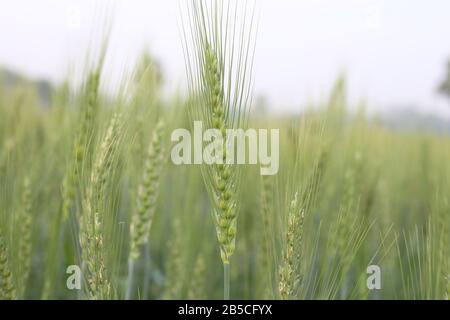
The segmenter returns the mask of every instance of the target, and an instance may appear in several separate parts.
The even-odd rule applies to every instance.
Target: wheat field
[[[190,86],[188,95],[173,93],[168,97],[162,94],[162,78],[155,59],[150,54],[143,54],[125,85],[113,94],[106,94],[100,89],[105,80],[103,53],[86,67],[80,87],[67,81],[54,90],[48,106],[43,106],[33,85],[25,81],[11,87],[0,81],[0,299],[284,299],[448,299],[450,292],[450,160],[450,137],[426,132],[407,132],[388,129],[378,120],[367,115],[363,103],[350,113],[345,78],[339,77],[327,98],[302,108],[303,112],[287,115],[265,112],[251,101],[251,80],[243,75],[251,74],[252,32],[249,24],[236,31],[246,39],[245,43],[225,37],[224,29],[211,27],[218,18],[222,23],[233,13],[223,10],[216,16],[214,10],[198,6],[205,1],[191,1],[183,40]],[[171,133],[179,127],[191,130],[194,119],[201,119],[219,130],[240,127],[263,129],[279,129],[279,172],[272,176],[261,176],[259,165],[227,166],[175,165],[171,159]],[[381,273],[380,288],[368,288],[369,266],[378,266]],[[233,52],[241,52],[242,57],[229,59]]]

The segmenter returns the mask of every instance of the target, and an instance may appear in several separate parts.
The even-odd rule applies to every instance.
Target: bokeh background
[[[259,31],[255,64],[255,94],[274,111],[297,111],[309,101],[323,98],[332,86],[338,74],[346,74],[349,98],[355,103],[362,99],[369,101],[369,110],[392,113],[409,109],[425,114],[448,118],[450,114],[447,100],[438,94],[437,89],[446,74],[446,67],[450,54],[449,32],[450,28],[450,2],[443,0],[422,1],[418,0],[344,0],[339,2],[330,0],[307,1],[285,0],[276,1],[260,0],[255,13],[259,19]],[[125,70],[130,70],[144,50],[151,52],[160,64],[165,77],[164,86],[167,93],[185,87],[184,65],[179,30],[179,1],[139,0],[126,1],[52,0],[20,0],[0,2],[0,66],[30,77],[42,79],[55,83],[65,78],[85,61],[87,50],[99,35],[106,17],[112,24],[109,61],[106,66],[110,73],[109,82],[119,82]]]

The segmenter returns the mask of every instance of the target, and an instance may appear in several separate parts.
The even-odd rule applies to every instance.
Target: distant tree
[[[439,88],[439,92],[449,97],[450,99],[450,60],[447,66],[447,73],[446,78],[442,83]]]

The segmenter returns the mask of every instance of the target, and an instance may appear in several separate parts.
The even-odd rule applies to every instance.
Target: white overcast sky
[[[450,0],[257,0],[260,13],[259,32],[255,62],[255,95],[264,95],[275,108],[282,110],[302,106],[310,99],[316,100],[324,98],[340,72],[344,72],[348,78],[350,98],[354,101],[364,97],[374,108],[385,109],[402,106],[414,106],[423,111],[449,115],[450,103],[436,94],[436,87],[444,76],[446,63],[450,57]],[[168,88],[183,87],[184,77],[184,64],[178,27],[178,2],[184,0],[129,0],[125,1],[89,0],[0,0],[0,65],[15,69],[34,77],[44,77],[57,81],[67,76],[69,64],[82,65],[77,57],[84,57],[101,20],[101,11],[106,7],[115,12],[108,67],[113,78],[125,68],[130,67],[144,48],[149,48],[162,64]]]

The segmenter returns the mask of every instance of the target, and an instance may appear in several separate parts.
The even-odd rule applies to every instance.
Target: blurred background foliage
[[[261,177],[257,166],[245,166],[235,255],[232,261],[231,297],[238,299],[278,298],[279,272],[286,246],[289,206],[296,193],[304,202],[304,233],[298,248],[302,255],[295,266],[298,282],[293,298],[308,299],[443,299],[448,297],[450,265],[449,240],[450,149],[449,126],[444,123],[434,131],[428,126],[403,128],[404,117],[393,121],[366,115],[364,102],[359,105],[356,113],[348,112],[345,78],[340,76],[327,99],[304,107],[305,112],[282,115],[265,111],[263,99],[257,99],[251,113],[249,126],[253,128],[280,128],[280,170],[277,176]],[[150,244],[137,263],[135,299],[220,299],[222,295],[222,267],[214,228],[210,214],[211,207],[197,166],[174,166],[170,160],[170,133],[177,128],[191,128],[186,108],[188,98],[175,93],[167,98],[161,95],[164,74],[150,54],[144,54],[133,75],[116,94],[95,92],[95,116],[90,125],[89,150],[81,165],[83,169],[75,182],[74,203],[64,217],[64,180],[74,158],[73,148],[87,100],[93,94],[88,81],[97,68],[89,67],[82,85],[77,89],[65,82],[54,88],[45,82],[34,82],[4,71],[0,88],[0,230],[18,297],[26,299],[67,299],[86,298],[82,292],[68,290],[66,268],[70,265],[80,265],[77,211],[81,210],[81,194],[90,175],[89,158],[94,156],[113,114],[119,111],[122,115],[124,129],[114,165],[108,173],[107,193],[102,201],[107,212],[102,218],[107,271],[112,283],[115,298],[123,298],[127,274],[130,218],[136,207],[137,188],[144,170],[145,155],[158,119],[164,119],[166,124],[164,164],[154,220],[150,233]],[[382,269],[382,290],[369,291],[366,285],[367,267],[374,264]],[[448,92],[448,80],[442,84],[442,92]],[[100,70],[98,81],[102,83],[104,76]]]

